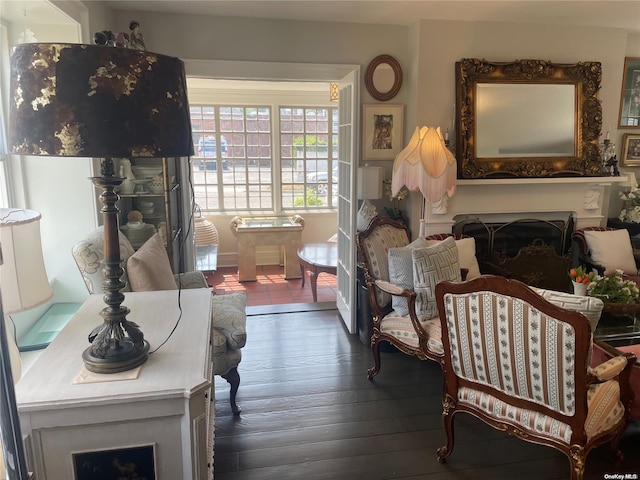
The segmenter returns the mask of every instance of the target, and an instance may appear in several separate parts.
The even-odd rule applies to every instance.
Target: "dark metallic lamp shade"
[[[90,157],[171,157],[193,155],[193,146],[183,61],[177,58],[137,50],[93,45],[53,44],[22,44],[14,47],[11,70],[11,110],[10,143],[13,153],[27,155]]]

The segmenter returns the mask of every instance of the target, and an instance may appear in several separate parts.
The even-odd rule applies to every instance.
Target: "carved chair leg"
[[[371,380],[379,372],[380,368],[381,359],[380,358],[380,342],[379,338],[374,335],[371,341],[371,348],[374,359],[374,367],[370,368],[367,373],[368,373],[368,379]]]
[[[583,447],[578,445],[573,445],[569,451],[569,456],[571,472],[570,475],[570,480],[582,480],[584,475],[585,463],[585,452]]]
[[[230,403],[233,414],[236,415],[240,414],[241,410],[236,402],[236,395],[239,387],[240,381],[240,377],[236,366],[225,374],[221,375],[230,385]]]
[[[455,404],[450,398],[446,398],[443,402],[443,421],[447,442],[445,446],[441,447],[437,450],[438,463],[445,463],[447,458],[452,452],[454,445],[454,415],[453,408],[455,408]]]

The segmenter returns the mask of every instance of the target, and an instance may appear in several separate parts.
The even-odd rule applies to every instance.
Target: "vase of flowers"
[[[391,180],[383,180],[384,193],[385,197],[387,197],[392,204],[392,208],[386,207],[383,208],[389,217],[395,220],[405,221],[403,214],[399,207],[399,202],[403,200],[408,196],[409,190],[404,186],[400,189],[396,196],[393,196],[391,190]]]
[[[640,223],[640,188],[634,187],[628,192],[621,191],[619,194],[620,199],[624,201],[623,207],[618,217],[623,222],[627,222]]]
[[[612,305],[620,305],[619,310],[636,310],[640,291],[634,281],[623,279],[623,271],[617,270],[613,276],[598,277],[588,285],[588,295],[602,299],[607,304],[609,304],[609,310],[615,309]]]
[[[578,266],[569,270],[569,275],[571,279],[573,286],[574,294],[583,296],[587,295],[587,290],[588,286],[595,278],[595,274],[592,272],[587,272],[586,267],[582,266]]]

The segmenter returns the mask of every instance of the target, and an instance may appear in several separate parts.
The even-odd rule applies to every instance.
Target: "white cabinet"
[[[82,479],[75,473],[74,460],[89,452],[128,451],[145,446],[152,446],[156,480],[204,480],[212,477],[213,423],[210,340],[211,292],[207,289],[182,290],[180,297],[182,316],[179,320],[178,291],[166,291],[127,293],[123,304],[131,309],[128,319],[139,324],[153,351],[169,338],[140,368],[136,377],[132,371],[100,376],[96,381],[78,381],[83,371],[82,352],[88,346],[87,335],[102,320],[98,313],[104,306],[102,295],[92,295],[40,357],[16,386],[16,397],[29,468],[35,472],[37,480]],[[179,321],[178,326],[171,335],[172,328]]]

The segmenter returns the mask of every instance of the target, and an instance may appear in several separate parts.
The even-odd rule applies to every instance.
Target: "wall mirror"
[[[624,128],[640,128],[640,57],[626,57],[623,72],[620,105],[619,127]]]
[[[584,62],[573,64],[556,64],[540,60],[519,60],[509,63],[499,63],[476,59],[463,59],[456,63],[456,138],[459,178],[598,176],[602,174],[602,164],[598,144],[602,120],[601,104],[597,96],[601,80],[601,66],[599,62]]]
[[[370,95],[375,99],[381,101],[386,101],[395,97],[401,88],[403,78],[403,74],[400,65],[396,59],[389,55],[381,55],[374,58],[369,64],[365,73],[365,85]]]

